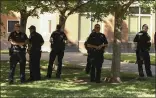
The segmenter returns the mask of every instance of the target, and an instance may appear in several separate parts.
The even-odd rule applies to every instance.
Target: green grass
[[[9,50],[0,50],[0,53],[3,54],[8,54],[9,52]]]
[[[136,55],[133,53],[129,53],[131,54],[121,54],[121,61],[124,62],[135,63],[136,61]],[[154,54],[150,54],[151,64],[154,65],[155,65],[155,55]],[[112,54],[109,54],[105,53],[104,56],[104,58],[108,60],[112,60]]]
[[[9,50],[0,50],[0,53],[3,54],[9,54]],[[42,51],[42,53],[49,53],[46,51]]]
[[[85,67],[75,65],[71,65],[69,64],[63,67],[62,78],[62,80],[58,80],[54,78],[55,73],[54,75],[53,73],[53,78],[49,80],[45,80],[43,77],[41,81],[31,82],[24,84],[20,84],[19,81],[19,68],[17,65],[15,77],[16,80],[14,85],[10,85],[7,83],[7,79],[9,70],[9,63],[5,61],[1,61],[1,77],[0,81],[1,85],[1,97],[11,97],[9,98],[18,97],[38,97],[42,98],[47,97],[61,97],[59,98],[68,97],[118,97],[133,97],[131,98],[138,97],[154,97],[155,95],[155,81],[154,77],[152,78],[147,78],[144,80],[136,80],[137,75],[136,74],[128,73],[121,73],[121,78],[123,82],[124,83],[118,84],[114,84],[104,83],[104,82],[100,84],[92,83],[89,82],[89,76],[85,74],[83,70],[84,68]],[[41,69],[42,77],[46,76],[47,66],[47,61],[42,61],[41,66],[42,64]],[[102,71],[102,77],[104,77],[109,76],[110,72],[109,69],[105,69],[103,70]],[[28,65],[27,68],[26,73],[27,79],[29,74],[28,67]]]

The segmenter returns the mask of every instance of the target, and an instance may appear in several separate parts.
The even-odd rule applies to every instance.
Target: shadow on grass
[[[118,84],[114,84],[104,83],[98,84],[89,82],[89,75],[85,74],[83,70],[85,68],[81,66],[71,65],[64,66],[62,71],[62,79],[60,80],[55,79],[55,72],[54,70],[52,79],[47,80],[43,78],[41,81],[30,82],[25,84],[20,84],[19,81],[19,66],[17,65],[15,76],[16,82],[12,85],[8,85],[7,80],[9,69],[9,63],[3,62],[1,62],[1,97],[52,97],[80,97],[140,97],[138,96],[144,97],[148,96],[150,97],[154,97],[155,93],[155,83],[154,78],[151,78],[140,81],[134,79],[138,76],[136,74],[126,73],[121,73],[121,78],[123,82],[124,83]],[[47,61],[42,61],[41,64],[41,68],[42,76],[46,76],[47,66]],[[102,69],[102,76],[103,78],[110,75],[110,71],[108,69],[104,69],[103,71]],[[26,75],[28,78],[29,74],[29,72],[28,67],[27,65]]]

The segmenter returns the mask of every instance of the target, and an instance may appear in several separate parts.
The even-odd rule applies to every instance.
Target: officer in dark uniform
[[[16,66],[19,61],[20,65],[20,79],[21,83],[25,82],[25,74],[26,58],[26,46],[27,40],[28,38],[26,34],[22,32],[20,32],[20,26],[19,24],[15,24],[15,31],[11,32],[8,38],[8,42],[9,40],[11,44],[11,48],[9,48],[10,62],[10,68],[9,79],[9,83],[12,84],[14,79],[14,75]]]
[[[60,75],[61,75],[62,65],[62,60],[64,56],[65,44],[67,40],[67,38],[64,32],[62,31],[61,30],[61,25],[57,25],[56,29],[57,30],[53,32],[50,38],[51,45],[51,49],[52,49],[50,53],[49,63],[47,75],[47,78],[51,78],[53,65],[54,61],[56,57],[57,55],[58,57],[58,65],[56,74],[56,78],[61,78]]]
[[[30,33],[29,41],[28,45],[29,51],[28,49],[29,57],[29,62],[30,74],[30,78],[28,80],[30,81],[35,80],[39,80],[41,79],[40,70],[40,62],[41,54],[42,50],[41,52],[41,47],[44,43],[44,41],[42,37],[39,33],[36,32],[36,27],[33,25],[29,27]]]
[[[90,54],[90,48],[87,48],[87,39],[84,44],[85,47],[87,51],[88,56],[87,54],[87,62],[85,70],[86,74],[89,74],[91,67]],[[93,29],[91,35],[94,31],[94,29]]]
[[[90,52],[91,67],[90,78],[91,76],[90,81],[93,82],[100,83],[101,81],[100,82],[101,74],[101,70],[104,59],[103,55],[104,51],[105,46],[106,47],[108,43],[106,38],[104,34],[100,33],[100,25],[98,24],[96,24],[94,28],[94,30],[96,31],[91,34],[90,35],[87,41],[87,47],[91,49]]]
[[[151,46],[150,37],[147,32],[148,31],[148,27],[145,23],[142,27],[143,30],[138,33],[137,34],[134,39],[134,42],[138,43],[137,44],[137,49],[136,51],[137,55],[138,67],[139,75],[140,77],[144,77],[143,68],[142,66],[143,64],[144,61],[147,76],[150,77],[152,77],[151,67],[150,62],[150,58],[149,51]]]

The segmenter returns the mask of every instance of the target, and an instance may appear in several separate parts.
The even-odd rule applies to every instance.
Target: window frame
[[[52,33],[52,20],[48,20],[48,29],[49,33]]]
[[[78,40],[79,42],[85,42],[85,40],[81,40],[80,36],[81,37],[81,17],[84,17],[88,15],[86,13],[83,13],[83,14],[79,14],[79,34],[78,35],[79,35],[79,40]],[[90,22],[89,23],[90,23],[90,27],[89,30],[90,32],[88,32],[88,37],[91,32],[91,29],[92,29],[91,15],[88,19],[90,19]],[[86,19],[87,19],[87,18]]]
[[[80,36],[81,36],[81,18],[82,16],[87,16],[87,13],[81,13],[81,14],[79,14],[79,22],[78,23],[79,23],[79,30],[78,30],[79,32],[78,32],[79,34],[78,35],[79,37],[78,37],[78,40],[79,42],[85,42],[85,40],[81,40]],[[92,26],[93,25],[93,22],[96,22],[96,21],[91,21],[92,16],[90,16],[88,19],[90,19],[90,22],[89,23],[90,23],[90,28],[89,29],[90,32],[88,32],[88,37],[94,28],[94,26]],[[104,33],[104,22],[99,22],[100,26],[101,26],[101,30],[100,31],[101,31],[101,33]],[[91,14],[91,13],[90,13]],[[86,19],[87,19],[87,18]]]
[[[7,33],[12,33],[10,32],[9,31],[8,29],[9,21],[18,21],[20,25],[20,20],[18,19],[7,19]],[[12,29],[12,31],[13,31],[13,30]]]
[[[150,14],[141,14],[141,6],[140,8],[137,4],[136,6],[130,6],[133,7],[139,7],[139,14],[134,14],[128,15],[128,28],[130,29],[130,17],[133,16],[137,16],[138,18],[138,26],[139,30],[138,33],[140,31],[142,26],[141,25],[141,18],[142,16],[149,17],[150,17],[150,30],[148,31],[150,36],[152,36],[152,28],[153,30],[152,25],[153,27],[152,20],[152,13],[150,10]],[[129,38],[128,36],[128,41],[130,43],[131,43],[134,41],[130,41]],[[130,31],[129,29],[128,31],[128,35],[129,37]],[[136,33],[137,33],[137,32],[136,31]]]

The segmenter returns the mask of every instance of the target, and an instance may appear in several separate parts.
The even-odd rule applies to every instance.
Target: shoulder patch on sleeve
[[[140,36],[144,34],[142,33],[138,33],[139,34],[136,34]]]

